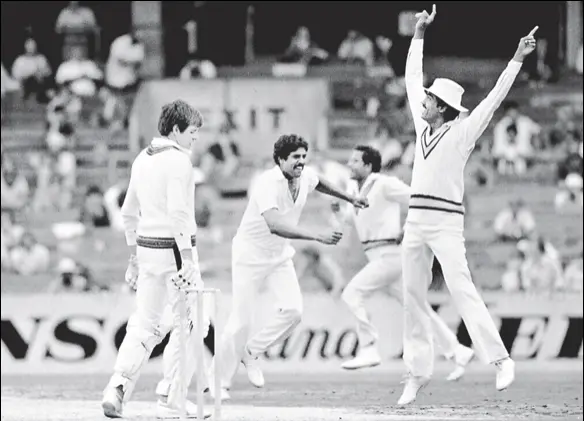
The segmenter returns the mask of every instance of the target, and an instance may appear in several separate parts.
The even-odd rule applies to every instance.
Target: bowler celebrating
[[[298,224],[309,194],[314,190],[347,201],[359,209],[367,206],[367,200],[348,195],[320,177],[313,169],[304,168],[309,144],[301,137],[293,134],[281,136],[274,145],[273,158],[276,165],[258,176],[249,195],[249,201],[232,245],[232,266],[233,298],[231,314],[226,324],[221,344],[222,361],[218,362],[222,378],[222,400],[229,397],[227,391],[241,361],[246,368],[249,380],[255,387],[264,387],[264,378],[257,361],[258,356],[274,345],[286,339],[300,322],[302,311],[301,291],[292,261],[294,250],[290,243],[290,239],[314,240],[325,244],[335,245],[343,235],[331,228],[309,229]],[[265,284],[273,295],[274,314],[257,333],[251,336],[251,324],[259,289]],[[211,385],[211,394],[215,388]]]

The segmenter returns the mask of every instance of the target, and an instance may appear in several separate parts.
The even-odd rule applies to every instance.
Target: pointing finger
[[[433,4],[432,10],[431,17],[434,17],[436,14],[436,4]]]
[[[528,35],[528,37],[533,37],[536,31],[538,30],[539,26],[535,26]]]

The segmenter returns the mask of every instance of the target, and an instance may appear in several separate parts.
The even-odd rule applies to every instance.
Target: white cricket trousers
[[[432,336],[432,324],[427,305],[427,294],[432,278],[431,270],[434,255],[441,264],[446,284],[451,294],[453,301],[467,328],[479,356],[485,361],[491,363],[508,357],[508,353],[487,308],[472,281],[466,258],[465,240],[463,234],[463,222],[461,217],[460,226],[438,226],[407,222],[405,228],[405,235],[402,245],[404,288],[404,351],[403,358],[410,375],[430,378],[433,372],[434,354]]]
[[[401,247],[397,245],[385,245],[365,251],[368,262],[351,280],[345,288],[342,295],[343,300],[357,319],[357,329],[360,346],[365,346],[378,342],[378,331],[371,322],[365,308],[365,300],[374,292],[388,288],[389,294],[399,302],[403,303],[402,280],[402,266]],[[446,358],[454,357],[455,350],[459,343],[454,333],[431,307],[426,301],[426,310],[429,314],[437,346]]]
[[[258,356],[272,346],[285,340],[300,322],[302,311],[302,296],[292,259],[294,252],[291,248],[276,256],[262,256],[262,252],[246,244],[241,244],[234,238],[232,256],[232,309],[224,329],[220,346],[222,350],[220,354],[221,361],[214,363],[220,367],[222,387],[229,387],[243,357],[246,346],[251,356]],[[252,335],[252,324],[257,303],[256,302],[260,291],[264,285],[273,298],[273,316],[264,322],[263,326]]]
[[[157,394],[168,396],[169,405],[179,404],[180,378],[178,374],[180,349],[179,330],[180,315],[178,306],[179,294],[170,278],[177,273],[177,263],[173,249],[157,249],[138,246],[137,251],[139,274],[136,295],[136,307],[128,322],[125,337],[120,347],[114,368],[114,373],[107,387],[115,387],[122,385],[124,392],[124,401],[128,401],[139,377],[141,369],[148,360],[153,349],[163,340],[169,328],[160,326],[164,310],[169,311],[168,306],[171,306],[173,315],[171,318],[173,325],[169,342],[164,350],[163,359],[164,380],[160,382],[157,388]],[[195,368],[195,334],[190,334],[187,346],[187,385],[190,384]],[[187,313],[197,314],[193,308],[194,302],[187,304]],[[195,247],[193,250],[193,258],[198,268],[198,255]]]

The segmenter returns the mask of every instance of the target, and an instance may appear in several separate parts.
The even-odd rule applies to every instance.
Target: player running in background
[[[356,146],[348,163],[351,173],[352,182],[349,186],[349,194],[355,194],[368,199],[369,205],[368,209],[341,209],[337,203],[332,210],[339,212],[339,220],[350,219],[354,221],[359,239],[364,249],[368,262],[351,280],[344,289],[341,297],[356,318],[360,347],[356,357],[343,363],[342,368],[349,370],[375,366],[381,364],[381,358],[377,344],[378,332],[369,319],[365,306],[365,300],[374,292],[387,288],[390,295],[403,303],[401,259],[401,241],[402,227],[400,211],[400,204],[408,204],[410,196],[410,187],[396,177],[380,174],[381,156],[378,150],[368,146]],[[448,375],[447,380],[458,380],[464,373],[465,367],[475,354],[473,350],[460,344],[455,335],[427,302],[426,309],[430,315],[436,342],[446,358],[454,360],[456,368]]]

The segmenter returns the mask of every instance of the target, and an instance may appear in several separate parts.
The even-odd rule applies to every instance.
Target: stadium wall
[[[178,98],[183,99],[202,112],[205,120],[202,135],[204,142],[211,142],[221,124],[228,123],[233,127],[232,137],[237,142],[244,157],[260,158],[271,155],[274,142],[280,134],[292,132],[302,135],[314,145],[318,142],[319,125],[326,116],[331,107],[329,89],[329,84],[323,79],[260,79],[246,78],[242,79],[194,80],[190,81],[171,80],[153,81],[144,84],[135,101],[130,120],[130,149],[135,153],[148,144],[153,137],[158,135],[157,127],[158,119],[162,106]]]
[[[125,293],[113,294],[93,295],[3,295],[1,301],[2,324],[1,331],[1,374],[77,373],[109,373],[112,369],[118,348],[125,333],[125,326],[134,306],[134,296]],[[498,325],[504,341],[512,356],[518,360],[582,359],[583,323],[582,294],[562,294],[533,296],[496,293],[485,293],[484,298]],[[353,355],[357,347],[357,339],[353,320],[344,305],[325,294],[305,294],[303,322],[286,342],[269,350],[262,363],[266,370],[275,372],[304,371],[328,371],[339,370],[339,363]],[[387,361],[401,358],[401,350],[402,309],[386,295],[373,297],[370,303],[371,315],[380,332],[380,344],[383,359]],[[470,344],[468,334],[448,295],[433,292],[430,297],[431,302],[464,344]],[[160,372],[162,351],[167,339],[155,349],[146,372]],[[230,307],[230,294],[223,294],[220,305],[219,331],[224,324]],[[256,320],[265,320],[271,310],[270,306],[262,306],[256,315]],[[206,341],[209,358],[215,347],[210,334]],[[217,321],[213,321],[213,331]]]

